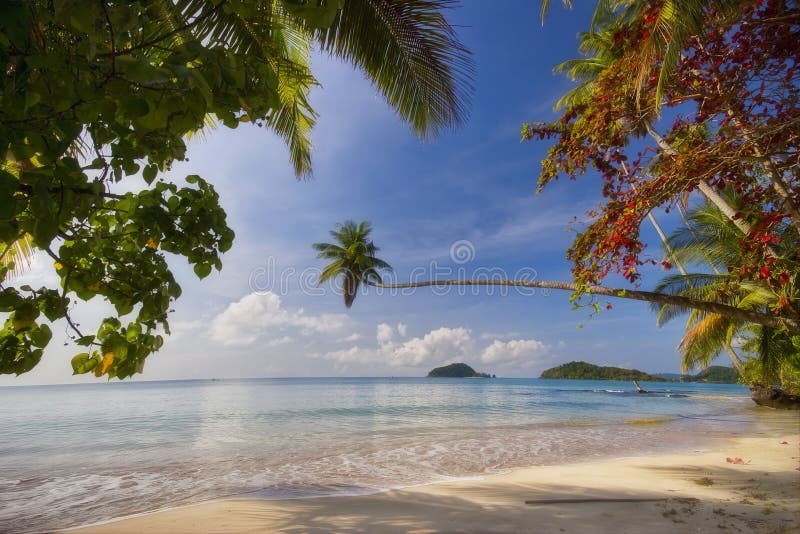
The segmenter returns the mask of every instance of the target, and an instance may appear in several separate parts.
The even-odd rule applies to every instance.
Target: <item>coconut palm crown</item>
[[[319,278],[319,284],[338,277],[343,276],[342,290],[346,307],[350,308],[354,301],[359,287],[362,283],[369,284],[382,284],[380,270],[391,271],[391,266],[375,256],[379,249],[369,238],[372,231],[372,224],[366,220],[359,223],[349,220],[339,225],[330,233],[336,243],[316,243],[311,246],[318,251],[318,259],[332,260],[322,271]]]
[[[785,285],[780,288],[770,287],[767,283],[740,280],[737,272],[730,272],[727,266],[746,264],[739,230],[714,204],[707,203],[692,210],[688,215],[686,224],[676,229],[668,239],[671,255],[690,265],[707,268],[689,275],[673,275],[665,277],[655,286],[655,291],[704,300],[720,300],[738,308],[770,313],[783,299],[789,305],[798,302],[796,284],[798,242],[790,225],[780,224],[775,232],[781,240],[773,246],[777,258],[772,268],[785,269]],[[794,389],[800,388],[800,361],[797,347],[792,346],[792,337],[784,332],[732,316],[679,306],[654,304],[659,326],[683,314],[688,314],[686,333],[678,348],[682,358],[682,369],[685,373],[695,367],[706,368],[723,351],[727,352],[736,368],[741,372],[751,369],[759,375],[749,377],[760,382],[777,382]],[[723,191],[727,201],[741,212],[741,201],[730,191]],[[735,343],[750,357],[743,362],[733,349]]]

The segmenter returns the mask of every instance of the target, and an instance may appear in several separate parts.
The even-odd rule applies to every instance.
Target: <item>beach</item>
[[[797,480],[798,413],[759,408],[748,397],[747,388],[735,384],[647,383],[648,395],[638,395],[630,383],[611,381],[520,379],[330,378],[117,383],[93,385],[0,388],[0,426],[6,430],[0,438],[0,533],[17,534],[49,532],[103,523],[98,532],[111,528],[107,522],[136,516],[143,518],[115,524],[114,528],[143,529],[142,521],[159,531],[224,531],[292,529],[304,531],[315,528],[366,530],[427,528],[434,530],[524,530],[526,525],[555,525],[572,516],[574,527],[599,524],[582,518],[584,514],[619,513],[636,525],[646,520],[680,526],[692,516],[678,502],[525,504],[525,500],[590,497],[713,498],[714,507],[750,499],[753,516],[777,525],[787,512],[777,500],[775,505],[749,495],[765,493],[765,484]],[[788,486],[766,492],[772,498],[798,490]],[[711,478],[709,487],[696,484],[694,479]],[[726,457],[743,459],[741,464],[727,463]],[[674,507],[676,517],[661,517]]]
[[[720,443],[713,450],[616,459],[557,466],[539,466],[471,480],[432,484],[364,496],[279,500],[218,500],[78,529],[71,532],[122,534],[134,533],[235,532],[548,532],[590,533],[595,532],[740,532],[777,533],[800,532],[800,432],[780,436],[735,438]],[[605,499],[621,499],[639,502],[591,502]],[[545,500],[561,502],[525,504]]]

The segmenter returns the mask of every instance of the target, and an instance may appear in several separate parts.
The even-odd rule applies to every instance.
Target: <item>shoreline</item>
[[[506,473],[393,489],[364,495],[315,497],[274,500],[231,497],[144,513],[62,531],[67,532],[125,534],[130,533],[279,531],[302,532],[346,531],[359,532],[524,532],[660,532],[733,531],[774,533],[791,532],[800,522],[800,428],[796,431],[775,433],[773,437],[746,436],[717,441],[699,451],[626,457],[560,465],[518,468]],[[586,499],[631,499],[635,502],[577,502]],[[568,501],[533,504],[524,502],[544,500]],[[743,464],[727,462],[725,458],[742,458]]]

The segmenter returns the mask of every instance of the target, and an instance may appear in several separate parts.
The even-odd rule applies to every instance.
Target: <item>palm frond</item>
[[[693,325],[687,332],[678,347],[682,354],[681,369],[684,373],[690,371],[696,367],[707,368],[715,358],[719,355],[725,344],[729,342],[732,331],[730,318],[720,314],[709,314]]]
[[[540,11],[540,16],[543,25],[545,20],[546,16],[549,11],[550,7],[550,0],[541,0]],[[563,3],[566,8],[571,9],[573,5],[572,0],[563,0]]]
[[[5,275],[10,278],[19,276],[27,270],[31,266],[35,250],[32,243],[32,237],[28,234],[23,234],[11,243],[7,244],[5,248],[0,255],[0,267],[9,268],[9,271]]]
[[[419,136],[423,138],[435,135],[442,129],[458,126],[466,120],[472,87],[473,64],[468,50],[463,46],[442,12],[454,4],[453,0],[347,0],[330,28],[313,30],[314,35],[323,50],[354,65],[364,71],[375,87],[404,120],[408,122]]]

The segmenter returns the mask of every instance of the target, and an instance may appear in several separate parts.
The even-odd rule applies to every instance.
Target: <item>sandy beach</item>
[[[751,437],[731,439],[704,451],[611,460],[561,466],[533,467],[479,479],[427,485],[366,496],[283,500],[220,500],[188,506],[78,529],[70,532],[125,534],[129,533],[238,532],[544,532],[548,533],[639,532],[748,532],[769,533],[800,532],[800,433],[771,437]]]

